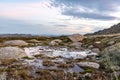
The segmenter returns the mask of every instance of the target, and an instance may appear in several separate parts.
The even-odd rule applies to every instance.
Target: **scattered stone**
[[[27,46],[28,44],[28,43],[22,40],[11,40],[9,41],[5,41],[3,44],[3,45],[8,46]]]
[[[87,49],[91,49],[95,46],[91,45],[87,47],[89,48]]]
[[[92,68],[99,69],[100,65],[98,63],[92,62],[80,62],[79,61],[78,66],[83,67],[88,67]]]
[[[100,53],[100,52],[99,48],[93,48],[92,51],[96,53]]]
[[[56,40],[52,40],[49,44],[53,46],[58,45],[59,45],[60,42],[61,44],[62,40],[58,39],[54,39]]]
[[[74,34],[72,35],[71,35],[68,37],[71,41],[76,42],[82,41],[85,37],[82,35],[78,34]]]
[[[69,46],[72,46],[76,48],[81,48],[82,44],[81,42],[74,42]]]
[[[0,80],[7,80],[7,74],[8,73],[4,72],[0,74]]]
[[[101,41],[96,41],[95,44],[101,44]]]
[[[27,56],[24,50],[21,49],[16,47],[2,47],[4,48],[0,48],[0,59],[11,59],[15,58],[16,59],[21,58]]]
[[[116,42],[115,41],[112,41],[108,42],[108,45],[112,45]]]

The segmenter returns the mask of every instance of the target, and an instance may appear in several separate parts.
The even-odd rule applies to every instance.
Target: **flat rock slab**
[[[100,65],[98,63],[92,62],[79,62],[77,65],[81,67],[88,67],[92,68],[99,69]]]

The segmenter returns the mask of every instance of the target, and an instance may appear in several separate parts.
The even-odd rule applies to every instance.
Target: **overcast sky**
[[[56,35],[80,33],[81,34],[89,33],[100,30],[105,28],[109,28],[111,26],[120,22],[120,0],[0,0],[0,34],[12,33],[25,34],[35,34]]]

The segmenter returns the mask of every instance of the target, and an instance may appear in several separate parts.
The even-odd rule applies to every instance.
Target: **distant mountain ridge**
[[[120,33],[120,23],[119,23],[115,25],[114,25],[107,29],[101,30],[93,33],[87,34],[85,35],[102,35],[113,34]]]
[[[0,37],[32,37],[34,35],[28,34],[0,34]]]

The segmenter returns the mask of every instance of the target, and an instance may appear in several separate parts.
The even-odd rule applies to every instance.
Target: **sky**
[[[49,35],[66,35],[79,33],[80,34],[92,33],[96,31],[104,29],[109,27],[120,22],[120,0],[0,0],[0,34],[16,34],[14,33],[21,34],[30,34]]]

